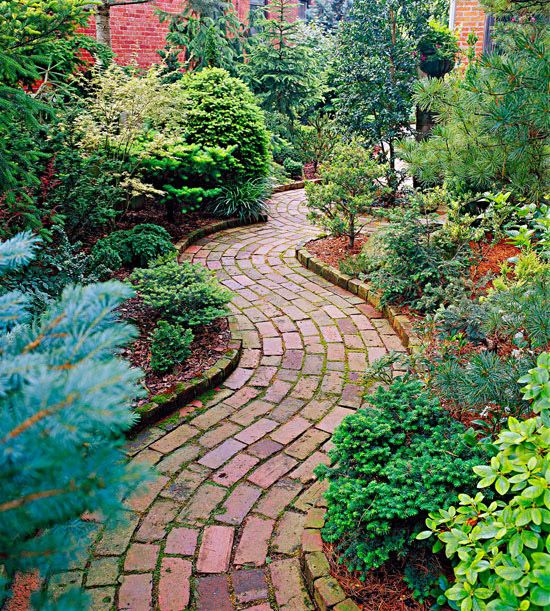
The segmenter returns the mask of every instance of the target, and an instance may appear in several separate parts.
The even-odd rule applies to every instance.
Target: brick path
[[[323,518],[313,506],[322,488],[313,475],[314,466],[327,460],[331,434],[344,416],[361,406],[359,378],[368,361],[402,345],[386,321],[366,303],[302,268],[293,255],[296,243],[318,232],[306,223],[303,190],[275,195],[269,223],[229,230],[203,240],[188,250],[188,255],[216,271],[221,281],[236,293],[232,305],[245,346],[240,365],[202,412],[186,421],[173,418],[163,425],[150,428],[128,445],[134,460],[156,464],[160,476],[128,502],[128,520],[124,525],[99,533],[84,567],[59,577],[57,587],[63,587],[66,581],[83,582],[93,597],[93,611],[116,608],[134,611],[196,609],[202,611],[221,611],[237,609],[297,611],[314,608],[302,583],[298,554],[302,539],[307,550],[318,550],[320,542],[307,527]]]

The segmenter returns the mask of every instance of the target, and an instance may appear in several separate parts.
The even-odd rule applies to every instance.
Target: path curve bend
[[[231,305],[244,346],[241,363],[200,415],[168,431],[155,426],[144,431],[128,446],[134,460],[154,463],[160,475],[146,490],[130,500],[127,524],[99,533],[80,577],[93,598],[93,611],[116,608],[134,611],[195,609],[201,611],[231,611],[235,609],[300,611],[314,608],[302,581],[299,556],[302,543],[308,551],[319,548],[318,531],[307,529],[322,520],[322,511],[312,509],[323,488],[312,472],[317,463],[326,463],[331,434],[342,418],[361,406],[359,379],[368,362],[393,349],[403,350],[400,340],[382,315],[358,298],[301,267],[294,254],[297,243],[319,232],[307,223],[304,190],[274,195],[268,223],[227,230],[202,240],[187,250],[185,255],[215,271],[221,282],[236,294]]]

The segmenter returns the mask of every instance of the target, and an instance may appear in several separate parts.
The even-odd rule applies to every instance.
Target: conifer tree
[[[92,524],[80,518],[86,512],[98,512],[106,518],[116,515],[123,498],[140,479],[142,472],[128,466],[121,448],[123,434],[135,420],[128,403],[136,396],[140,373],[115,354],[136,335],[134,327],[117,322],[116,307],[133,292],[118,281],[84,286],[67,286],[58,300],[36,320],[31,319],[29,297],[20,291],[0,292],[0,566],[0,605],[9,594],[10,585],[17,573],[38,570],[43,577],[66,568],[86,541]],[[0,245],[0,276],[28,264],[34,256],[38,241],[29,233],[23,233]],[[83,609],[86,605],[83,594],[71,591],[64,603],[56,608]],[[35,606],[46,609],[46,602],[35,602]]]
[[[320,99],[321,91],[320,69],[310,43],[301,31],[302,25],[296,18],[296,4],[291,0],[273,0],[269,5],[269,17],[260,17],[254,23],[257,33],[250,37],[247,53],[247,61],[242,68],[243,78],[260,99],[264,110],[285,116],[293,120],[298,117],[302,109]]]

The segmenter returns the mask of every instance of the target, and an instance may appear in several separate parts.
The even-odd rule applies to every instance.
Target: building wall
[[[454,28],[459,35],[460,44],[463,48],[467,48],[467,40],[469,32],[474,32],[478,38],[476,49],[477,53],[481,53],[483,48],[486,15],[477,0],[455,0],[454,19]]]
[[[182,8],[182,0],[153,0],[152,2],[143,4],[131,4],[127,6],[115,6],[111,8],[110,19],[112,48],[116,55],[118,62],[122,64],[136,63],[140,66],[145,67],[160,61],[157,50],[164,48],[166,35],[168,28],[168,22],[160,23],[155,10],[161,9],[167,12],[179,13]],[[249,0],[233,0],[240,18],[246,20],[249,8]],[[88,28],[84,32],[95,37],[95,17],[92,15]]]

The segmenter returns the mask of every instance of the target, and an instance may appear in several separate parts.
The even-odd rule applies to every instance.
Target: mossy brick
[[[317,507],[309,510],[304,525],[305,528],[320,529],[324,526],[326,510],[322,508]]]
[[[111,556],[92,560],[86,578],[86,586],[104,586],[116,584],[119,573],[119,556]]]
[[[360,611],[360,608],[352,599],[348,598],[334,606],[334,611]]]
[[[110,611],[114,608],[115,602],[115,586],[107,587],[92,588],[86,591],[91,599],[90,609],[94,611]]]
[[[304,575],[309,588],[313,590],[314,582],[319,578],[330,574],[330,566],[324,552],[313,552],[311,553],[305,554],[304,561]]]
[[[314,599],[317,604],[320,611],[327,611],[339,603],[346,599],[346,595],[336,579],[330,576],[325,576],[316,580],[314,584]]]

